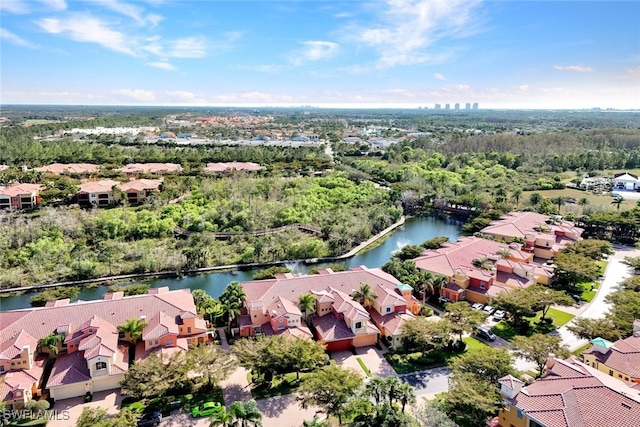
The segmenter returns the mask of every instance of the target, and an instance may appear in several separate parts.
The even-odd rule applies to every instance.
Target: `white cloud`
[[[295,52],[291,62],[299,66],[303,61],[316,61],[325,60],[330,58],[337,54],[341,46],[337,43],[326,41],[306,41],[301,43],[306,47],[303,50]]]
[[[635,66],[637,67],[630,67],[626,68],[625,73],[626,71],[625,78],[627,79],[636,80],[640,80],[640,66]]]
[[[446,80],[445,76],[443,74],[439,73],[435,73],[434,75],[434,79],[435,78],[439,80]]]
[[[435,42],[445,38],[462,37],[468,36],[479,30],[476,25],[477,15],[474,10],[481,4],[479,0],[450,0],[444,1],[422,0],[387,0],[386,9],[381,14],[381,20],[380,24],[368,23],[365,28],[348,29],[356,32],[355,39],[377,50],[378,56],[378,67],[383,68],[429,62],[434,63],[446,59],[448,55],[438,54],[426,49],[433,46]]]
[[[155,62],[149,62],[145,64],[145,65],[169,71],[172,71],[177,69],[175,66],[167,62],[162,61],[159,61]]]
[[[169,42],[168,50],[166,53],[167,56],[177,58],[201,58],[206,56],[206,41],[204,37],[189,37]]]
[[[529,86],[525,84],[526,85],[522,85],[518,86],[518,89],[521,91],[528,91],[530,87]]]
[[[108,49],[133,56],[137,56],[135,52],[128,41],[128,38],[123,33],[109,29],[103,21],[86,14],[72,14],[62,19],[54,18],[46,18],[36,22],[38,26],[48,33],[66,35],[73,40],[81,42],[96,43]]]
[[[117,13],[119,13],[132,19],[141,25],[150,25],[155,26],[164,19],[162,16],[154,14],[144,14],[144,9],[135,5],[126,3],[116,0],[92,0],[95,2]]]
[[[573,65],[565,66],[559,66],[557,65],[553,67],[553,68],[560,71],[567,71],[585,73],[591,72],[594,70],[590,67],[586,66]]]
[[[4,28],[0,28],[0,38],[8,42],[19,46],[31,48],[35,48],[36,46],[17,35]]]
[[[111,92],[112,94],[119,95],[138,101],[154,101],[156,98],[154,92],[140,89],[118,89],[120,90],[115,90]]]
[[[0,11],[4,11],[9,13],[18,14],[26,14],[30,12],[29,8],[26,3],[20,0],[2,0],[0,3]]]
[[[57,11],[61,11],[66,10],[67,6],[67,4],[65,0],[40,0],[41,4],[42,3],[50,9]]]

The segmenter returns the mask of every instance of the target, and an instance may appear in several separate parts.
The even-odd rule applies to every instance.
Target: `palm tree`
[[[227,286],[220,297],[220,301],[223,305],[228,321],[227,329],[229,334],[231,331],[231,326],[233,321],[240,313],[246,299],[246,295],[240,283],[236,281],[233,281]]]
[[[366,307],[372,304],[377,297],[377,296],[370,285],[362,283],[359,290],[353,291],[352,298],[358,301]]]
[[[314,415],[313,419],[309,421],[303,421],[303,427],[325,427],[329,424],[327,420],[320,420],[318,416],[319,415]]]
[[[395,393],[394,398],[400,402],[402,408],[402,412],[405,413],[405,408],[407,404],[415,404],[416,400],[415,392],[412,386],[404,382],[395,388]]]
[[[422,280],[419,284],[419,290],[422,295],[422,304],[425,305],[426,301],[426,295],[428,290],[431,293],[435,292],[436,286],[436,278],[431,272],[427,272],[422,276]]]
[[[132,318],[127,320],[124,324],[122,324],[117,327],[119,331],[124,333],[124,340],[130,342],[134,346],[139,340],[142,336],[143,331],[147,324],[145,320],[141,318]]]
[[[512,197],[516,204],[516,209],[518,209],[519,201],[523,191],[519,188],[516,188],[518,189],[513,190]]]
[[[234,420],[234,416],[230,412],[226,410],[226,407],[222,406],[220,411],[213,413],[210,417],[210,427],[218,427],[216,426],[230,427]]]
[[[493,263],[489,258],[485,257],[481,257],[473,260],[472,261],[472,265],[480,269],[490,271],[493,267]]]
[[[261,427],[262,415],[258,408],[256,401],[252,399],[246,402],[240,401],[235,402],[230,405],[229,412],[237,421],[233,424],[242,427]]]
[[[565,204],[566,200],[566,198],[562,196],[558,196],[551,199],[551,202],[557,205],[558,205],[558,213],[560,213],[561,206]]]
[[[387,388],[388,388],[387,382],[381,377],[374,377],[366,384],[365,389],[369,396],[373,399],[376,406],[377,407],[384,401],[386,397],[388,392]],[[378,412],[377,408],[376,412]]]
[[[299,305],[304,316],[303,317],[306,322],[308,313],[315,309],[315,296],[310,293],[306,293],[299,296]]]
[[[55,334],[53,333],[39,340],[37,345],[36,352],[39,353],[45,352],[49,354],[51,358],[56,358],[61,348],[63,340],[63,336],[60,334]]]
[[[611,203],[617,205],[617,210],[621,209],[620,208],[620,206],[625,200],[622,196],[618,195],[616,195]]]
[[[535,192],[531,194],[529,199],[531,204],[535,207],[541,203],[543,198],[541,194],[537,192]]]
[[[508,248],[501,248],[495,253],[498,255],[503,259],[507,259],[511,257],[512,255],[512,254]]]

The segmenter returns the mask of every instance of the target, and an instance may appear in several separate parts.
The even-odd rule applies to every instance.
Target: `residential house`
[[[32,184],[26,183],[22,184],[18,183],[14,183],[4,187],[0,186],[0,210],[28,209],[32,208],[41,203],[41,199],[38,193],[42,190],[43,186],[39,184]]]
[[[115,204],[114,187],[119,186],[118,182],[111,180],[102,180],[98,181],[92,181],[81,184],[77,193],[77,203],[81,206],[87,207],[90,206],[110,206]]]
[[[546,372],[543,377],[528,385],[511,375],[504,377],[499,380],[503,405],[497,417],[486,424],[494,427],[591,427],[614,426],[637,426],[640,419],[640,394],[627,383],[616,380],[572,357],[566,360],[561,360],[550,356],[547,362]]]
[[[409,290],[392,276],[377,268],[356,267],[344,272],[334,272],[330,269],[320,269],[319,274],[296,276],[289,274],[277,275],[275,279],[244,282],[242,286],[246,296],[245,313],[239,317],[239,336],[253,336],[257,334],[279,334],[284,333],[295,336],[308,338],[312,336],[324,344],[329,351],[336,351],[375,344],[381,333],[398,342],[400,333],[397,325],[411,317],[420,310],[420,306]],[[368,309],[349,296],[363,284],[369,284],[381,299]],[[302,313],[299,307],[299,297],[308,293],[315,297],[314,310],[310,313]],[[302,319],[306,315],[308,327]]]
[[[149,196],[153,193],[161,191],[163,179],[138,179],[123,183],[118,185],[119,189],[126,194],[127,201],[131,204],[137,204],[145,202]]]
[[[522,250],[533,253],[537,257],[547,260],[551,259],[566,245],[580,239],[583,229],[576,227],[572,222],[564,220],[559,216],[551,217],[533,212],[512,212],[497,220],[493,221],[480,232],[489,235],[496,239],[509,242],[515,239],[525,242]]]
[[[613,179],[611,180],[612,186],[612,190],[627,190],[634,191],[640,189],[640,181],[636,175],[628,173],[619,173],[614,175]]]
[[[230,162],[222,163],[208,163],[204,169],[204,173],[211,173],[220,174],[229,173],[235,171],[256,171],[264,169],[263,167],[256,163],[250,162]]]
[[[633,326],[633,335],[627,338],[619,340],[613,343],[602,338],[596,338],[591,341],[592,347],[581,354],[585,363],[603,372],[620,380],[633,382],[637,384],[640,390],[640,319],[636,319]]]
[[[444,243],[440,249],[426,251],[420,256],[414,259],[417,268],[447,278],[447,284],[441,290],[441,297],[454,302],[464,300],[486,304],[493,297],[503,292],[527,287],[535,283],[548,284],[553,274],[553,268],[534,262],[534,255],[530,252],[523,250],[522,245],[515,243],[508,244],[475,237],[463,237],[452,243]]]
[[[62,174],[70,175],[72,174],[79,175],[86,175],[95,174],[99,171],[99,166],[94,164],[82,163],[63,164],[59,163],[55,163],[46,166],[33,168],[37,171],[49,174],[63,175]]]
[[[0,364],[4,372],[0,382],[4,381],[1,391],[4,403],[15,404],[47,389],[51,397],[58,400],[116,388],[128,369],[129,349],[117,327],[133,318],[149,319],[141,340],[135,348],[134,359],[139,360],[154,352],[171,353],[208,341],[209,337],[204,319],[196,315],[196,308],[189,289],[172,291],[167,288],[150,289],[149,294],[126,297],[120,292],[106,295],[103,300],[70,303],[68,299],[52,302],[44,307],[0,312]],[[61,334],[64,338],[64,344],[54,363],[47,384],[42,384],[43,367],[47,359],[34,353],[38,340],[53,333]]]
[[[113,170],[125,174],[128,176],[137,176],[142,174],[159,175],[170,173],[180,173],[182,169],[181,165],[170,163],[147,163],[143,164],[136,163],[132,164],[129,164],[121,168]]]

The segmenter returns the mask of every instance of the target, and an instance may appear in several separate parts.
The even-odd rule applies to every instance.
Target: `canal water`
[[[394,252],[399,250],[406,245],[417,245],[434,237],[443,236],[449,237],[450,241],[455,241],[461,232],[461,222],[453,220],[446,220],[429,217],[409,218],[404,225],[389,235],[380,245],[346,260],[329,264],[341,264],[349,267],[363,265],[370,268],[379,267],[391,259]],[[220,273],[203,274],[178,278],[165,278],[145,282],[154,287],[168,286],[171,290],[188,288],[192,289],[203,289],[213,297],[218,297],[229,283],[233,281],[242,282],[252,280],[252,275],[263,268],[258,269]],[[38,293],[27,294],[0,298],[0,311],[10,310],[30,307],[30,298]],[[78,299],[83,300],[102,299],[107,290],[107,286],[99,286],[91,288],[85,288],[81,290]],[[306,265],[302,263],[289,263],[285,265],[295,274],[303,274],[314,268],[323,266],[323,264]]]

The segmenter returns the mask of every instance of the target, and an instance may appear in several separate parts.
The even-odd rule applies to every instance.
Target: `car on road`
[[[496,310],[493,314],[493,319],[497,321],[504,319],[506,312],[503,310]]]
[[[193,408],[192,415],[194,418],[199,417],[211,416],[214,413],[221,411],[221,404],[218,402],[207,402]]]
[[[476,310],[482,310],[484,306],[483,304],[479,303],[473,303],[471,307]]]
[[[483,311],[487,313],[489,316],[494,310],[494,308],[492,306],[488,305],[486,305],[483,309]]]
[[[137,427],[146,427],[157,426],[162,420],[162,414],[156,411],[155,412],[151,412],[143,414],[137,421]]]
[[[496,339],[496,335],[489,329],[485,327],[481,326],[476,329],[476,336],[485,340],[489,341],[493,341]]]

